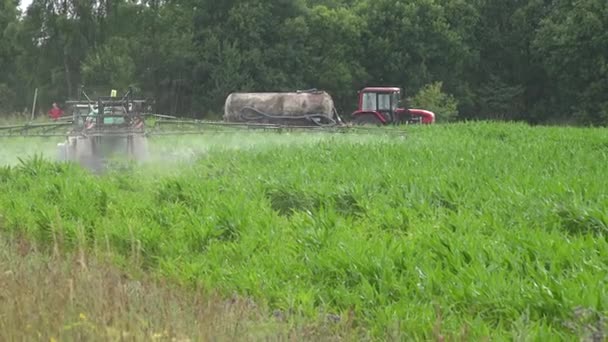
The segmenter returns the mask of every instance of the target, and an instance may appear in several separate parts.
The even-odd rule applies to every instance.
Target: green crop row
[[[605,166],[608,160],[608,133],[600,129],[549,128],[510,124],[472,123],[427,127],[408,127],[406,137],[374,135],[258,134],[194,138],[155,138],[150,142],[161,162],[145,166],[122,165],[99,177],[72,165],[51,163],[39,157],[0,169],[0,225],[3,230],[22,233],[38,241],[105,248],[115,254],[117,263],[136,259],[143,270],[189,284],[210,287],[229,295],[236,293],[266,304],[285,315],[316,317],[323,313],[342,321],[352,314],[363,333],[384,338],[395,332],[410,339],[428,339],[441,335],[480,338],[548,340],[608,334],[607,320],[608,308],[608,185]]]

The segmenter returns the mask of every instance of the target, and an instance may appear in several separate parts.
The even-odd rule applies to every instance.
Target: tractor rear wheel
[[[373,114],[360,114],[362,115],[357,115],[353,118],[352,122],[356,125],[374,125],[381,126],[383,123],[379,120],[377,116]]]
[[[146,161],[149,156],[148,149],[148,142],[146,137],[142,135],[134,135],[128,142],[129,146],[128,147],[128,151],[129,157],[133,160],[140,162]]]

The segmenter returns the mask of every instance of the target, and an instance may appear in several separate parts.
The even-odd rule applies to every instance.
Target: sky
[[[21,0],[20,3],[20,8],[22,13],[24,13],[28,6],[31,4],[32,0]]]

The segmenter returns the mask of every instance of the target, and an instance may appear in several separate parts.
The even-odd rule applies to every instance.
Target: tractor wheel
[[[74,142],[74,161],[81,165],[83,167],[90,170],[97,171],[101,169],[102,157],[99,153],[99,146],[98,142],[93,139],[95,138],[85,138],[77,137]]]
[[[361,114],[363,115],[358,115],[353,118],[352,122],[356,125],[373,125],[382,126],[383,123],[379,120],[377,116],[373,114]]]
[[[412,116],[410,120],[409,119],[409,124],[422,124],[422,117],[420,116]]]
[[[68,152],[69,150],[69,146],[65,142],[63,143],[59,143],[57,144],[56,153],[56,157],[58,161],[63,162],[67,162],[69,159]]]
[[[142,162],[146,161],[149,157],[148,144],[147,138],[144,136],[136,136],[138,135],[132,137],[132,140],[130,141],[129,154],[130,158],[138,162]]]

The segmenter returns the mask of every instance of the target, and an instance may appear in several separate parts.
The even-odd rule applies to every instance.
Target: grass
[[[247,298],[235,296],[226,299],[206,290],[185,288],[169,281],[119,269],[106,260],[107,255],[98,250],[94,253],[86,252],[79,248],[70,252],[63,251],[59,244],[55,244],[51,253],[45,252],[29,240],[21,238],[8,238],[3,236],[0,241],[0,339],[4,341],[30,340],[53,341],[81,340],[92,341],[140,341],[263,340],[336,340],[348,336],[348,326],[326,322],[297,322],[288,324]]]
[[[408,137],[350,135],[264,134],[239,135],[227,140],[211,136],[196,138],[155,138],[150,142],[159,157],[147,166],[124,165],[98,177],[71,165],[52,164],[36,157],[0,170],[0,223],[6,232],[22,235],[48,248],[58,242],[67,249],[110,250],[114,266],[140,270],[149,276],[174,281],[186,288],[211,288],[227,298],[236,293],[291,320],[308,319],[311,323],[330,316],[335,322],[347,322],[359,338],[435,340],[466,339],[565,340],[606,336],[608,260],[608,182],[604,182],[608,148],[608,134],[602,129],[530,127],[518,124],[471,123],[408,128]]]

